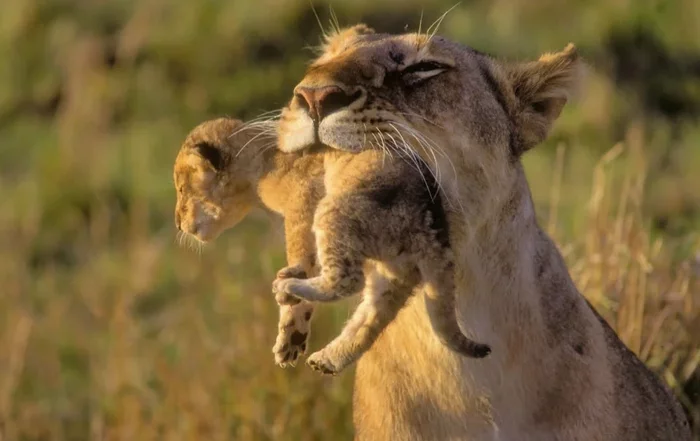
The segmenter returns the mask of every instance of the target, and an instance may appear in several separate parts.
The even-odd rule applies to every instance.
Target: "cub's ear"
[[[210,163],[214,170],[219,171],[223,169],[224,165],[224,159],[221,150],[213,145],[209,143],[205,142],[201,142],[195,145],[195,149],[200,156]]]
[[[546,138],[554,122],[558,117],[567,101],[574,92],[579,84],[583,73],[583,63],[574,45],[570,43],[565,49],[559,52],[543,54],[537,61],[511,64],[504,66],[507,80],[511,86],[517,101],[517,107],[515,111],[515,120],[520,141],[515,154],[519,155],[541,142]]]

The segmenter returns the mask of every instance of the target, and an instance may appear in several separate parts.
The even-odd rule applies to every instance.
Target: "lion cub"
[[[315,243],[312,232],[313,210],[323,195],[323,180],[322,157],[312,154],[278,154],[273,129],[258,125],[245,126],[240,120],[222,118],[204,122],[190,132],[179,150],[174,167],[174,181],[177,192],[175,222],[178,229],[202,242],[212,241],[225,230],[234,226],[244,218],[253,207],[261,205],[284,216],[285,224],[287,268],[278,273],[277,277],[291,276],[304,277],[314,269]],[[279,331],[273,350],[276,363],[282,367],[293,366],[306,349],[314,306],[309,301],[293,305],[280,306]]]
[[[308,301],[335,301],[364,289],[363,301],[339,336],[325,348],[309,356],[308,365],[322,373],[335,374],[362,356],[407,301],[405,285],[413,286],[424,282],[426,304],[432,325],[440,341],[452,350],[471,357],[482,358],[490,353],[489,346],[472,342],[461,332],[456,319],[453,264],[445,215],[436,183],[423,179],[430,176],[428,169],[420,171],[402,157],[384,157],[383,152],[370,150],[354,154],[325,149],[303,154],[282,153],[273,148],[261,149],[255,138],[266,136],[265,132],[239,137],[244,131],[232,136],[241,123],[230,118],[204,122],[191,133],[181,151],[193,151],[211,169],[206,186],[211,194],[222,193],[212,212],[233,213],[216,227],[206,228],[203,222],[177,222],[181,229],[205,241],[210,230],[217,234],[241,220],[256,199],[268,208],[284,215],[289,267],[280,271],[273,286],[282,307],[299,308],[297,298]],[[275,351],[279,363],[289,363],[305,351],[307,328],[303,344],[291,351],[287,346],[296,343],[293,338],[278,338]],[[180,200],[198,200],[204,205],[212,202],[191,192],[182,192]],[[316,254],[321,271],[317,277],[305,279],[312,269]]]

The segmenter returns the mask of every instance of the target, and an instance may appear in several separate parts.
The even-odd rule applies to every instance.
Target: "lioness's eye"
[[[447,66],[437,62],[431,61],[423,61],[425,62],[420,62],[407,67],[401,72],[404,74],[427,72],[444,70]]]

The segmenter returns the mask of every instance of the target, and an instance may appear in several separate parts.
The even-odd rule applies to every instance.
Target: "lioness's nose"
[[[348,94],[339,87],[335,86],[325,86],[323,87],[296,87],[295,93],[301,105],[305,107],[313,119],[320,121],[332,113],[348,106],[362,96],[360,90],[353,94]]]

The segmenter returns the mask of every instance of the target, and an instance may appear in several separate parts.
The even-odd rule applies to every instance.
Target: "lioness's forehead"
[[[323,64],[338,58],[355,57],[370,58],[380,63],[382,58],[390,56],[395,60],[402,59],[406,62],[410,62],[428,57],[449,58],[450,53],[443,38],[419,33],[393,34],[379,33],[353,34],[342,31],[334,36],[329,37],[321,55],[315,60],[314,65]]]

